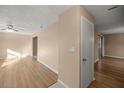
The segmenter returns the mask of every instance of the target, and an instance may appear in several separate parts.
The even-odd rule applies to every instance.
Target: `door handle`
[[[83,58],[82,61],[87,61],[87,59]]]

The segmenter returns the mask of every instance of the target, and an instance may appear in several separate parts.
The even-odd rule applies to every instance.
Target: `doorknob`
[[[87,59],[83,58],[82,61],[87,61]]]

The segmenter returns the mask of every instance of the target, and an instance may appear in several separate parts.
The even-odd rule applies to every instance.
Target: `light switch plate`
[[[73,47],[72,46],[69,50],[70,53],[74,53],[75,52],[75,48]]]

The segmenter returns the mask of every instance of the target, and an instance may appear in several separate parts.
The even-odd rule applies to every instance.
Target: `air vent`
[[[108,11],[110,11],[119,7],[118,6],[117,4],[116,6],[114,6],[108,9]]]

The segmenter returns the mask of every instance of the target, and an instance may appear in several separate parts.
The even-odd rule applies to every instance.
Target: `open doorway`
[[[33,54],[32,54],[35,59],[37,59],[37,55],[38,51],[37,53],[38,43],[38,37],[36,36],[35,38],[34,36],[32,42],[33,46],[32,44],[33,48]]]
[[[99,54],[98,52],[100,61],[104,56],[104,36],[102,34],[98,36],[98,44],[99,48],[98,50]]]

